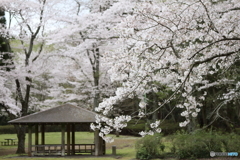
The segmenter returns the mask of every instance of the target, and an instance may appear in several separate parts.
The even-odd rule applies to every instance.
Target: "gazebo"
[[[16,119],[9,121],[10,124],[19,125],[28,125],[28,156],[41,155],[58,155],[65,156],[65,152],[68,155],[74,155],[77,153],[89,153],[96,156],[104,155],[106,149],[105,145],[105,141],[99,136],[99,132],[98,130],[94,132],[94,144],[75,144],[75,124],[89,124],[95,122],[96,113],[90,111],[83,108],[79,107],[69,104],[64,104],[44,111],[38,112]],[[61,144],[45,144],[45,125],[61,125]],[[35,127],[35,143],[33,146],[32,135],[33,131],[33,127]],[[67,133],[66,140],[65,139],[65,132]],[[39,133],[41,133],[41,137],[40,139]],[[41,139],[41,141],[38,140]]]

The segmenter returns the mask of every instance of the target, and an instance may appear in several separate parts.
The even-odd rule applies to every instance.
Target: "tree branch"
[[[224,38],[211,43],[204,47],[199,50],[195,53],[193,53],[195,54],[191,57],[187,59],[190,60],[193,58],[202,51],[206,49],[211,46],[220,42],[227,41],[240,41],[240,38],[237,37],[229,38],[224,37]]]
[[[21,89],[21,85],[18,79],[15,80],[16,85],[17,89],[16,87],[17,91],[17,94],[22,105],[23,103],[24,105],[24,101]]]
[[[221,57],[226,57],[236,53],[240,52],[240,48],[236,51],[228,52],[223,54],[217,55],[215,55],[204,60],[200,61],[196,61],[193,65],[193,66],[197,66],[197,65],[205,63],[210,61],[216,58]]]

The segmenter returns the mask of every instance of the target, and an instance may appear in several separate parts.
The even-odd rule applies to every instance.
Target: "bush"
[[[222,134],[221,139],[223,146],[223,151],[226,152],[236,152],[240,153],[240,136],[234,133],[230,133],[232,134],[223,135]]]
[[[0,134],[16,134],[16,131],[13,125],[3,125],[5,126],[0,126]]]
[[[171,120],[164,120],[161,124],[162,133],[165,135],[170,135],[176,133],[176,132],[181,130],[184,128],[180,127],[179,128],[179,124]]]
[[[206,158],[210,157],[210,152],[213,151],[217,152],[221,152],[222,147],[221,136],[215,133],[210,133],[203,131],[200,131],[190,134],[183,133],[185,134],[177,134],[173,142],[173,149],[171,150],[174,150],[176,155],[181,159],[188,158],[194,159],[197,158]]]
[[[162,157],[163,156],[163,152],[165,147],[161,141],[161,135],[159,134],[155,134],[154,136],[150,136],[150,135],[144,137],[136,142],[135,149],[136,147],[136,157],[137,159],[146,160],[154,158]]]
[[[239,135],[240,135],[240,128],[235,128],[235,133]]]

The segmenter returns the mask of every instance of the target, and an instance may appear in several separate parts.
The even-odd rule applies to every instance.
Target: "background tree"
[[[128,0],[114,1],[105,0],[97,1],[57,1],[53,0],[27,1],[28,7],[22,1],[12,0],[13,4],[6,0],[2,0],[1,6],[15,19],[15,24],[7,25],[11,28],[1,29],[2,35],[9,35],[11,48],[14,53],[14,69],[7,71],[2,69],[0,83],[6,93],[2,94],[10,98],[4,108],[15,117],[20,117],[35,111],[36,104],[43,100],[44,104],[39,107],[49,107],[51,103],[58,103],[71,102],[77,104],[87,104],[88,108],[96,111],[105,116],[97,118],[98,125],[92,125],[92,129],[100,129],[102,138],[109,140],[105,135],[114,131],[121,131],[131,119],[148,121],[146,132],[140,132],[141,135],[151,134],[162,131],[159,127],[161,120],[170,115],[174,122],[178,122],[181,127],[187,126],[190,132],[198,127],[198,122],[202,126],[206,126],[218,118],[224,120],[226,124],[231,126],[233,121],[239,117],[238,99],[239,95],[238,72],[239,50],[239,20],[238,14],[239,10],[237,0],[228,1],[176,0],[160,1],[156,0],[148,1]],[[23,151],[25,129],[17,126],[19,139],[19,153]],[[121,107],[123,103],[132,103],[133,108]],[[234,109],[237,114],[230,114]],[[179,113],[181,117],[175,115]],[[43,94],[47,95],[41,98]]]
[[[82,15],[78,10],[77,15],[71,15],[71,19],[69,18],[68,24],[65,28],[61,29],[56,33],[52,40],[54,45],[56,49],[61,47],[61,51],[56,54],[56,56],[60,56],[73,61],[69,63],[71,63],[72,69],[68,76],[72,78],[67,78],[66,84],[70,84],[68,90],[72,90],[69,93],[65,94],[65,102],[67,97],[69,100],[74,97],[71,101],[76,103],[80,105],[87,106],[93,110],[98,106],[102,99],[108,97],[114,93],[113,85],[110,81],[107,71],[112,62],[105,60],[105,56],[108,54],[108,50],[112,49],[111,45],[118,38],[116,33],[113,31],[113,27],[120,21],[113,18],[117,18],[109,13],[105,15],[105,11],[110,7],[113,2],[103,1],[96,3],[96,1],[89,1],[88,3],[84,3],[80,5],[77,2],[77,6],[83,6],[83,5],[88,9],[89,13],[83,13],[87,11],[82,11]],[[56,36],[62,37],[59,39],[54,39],[55,35]],[[68,29],[68,34],[61,34],[67,31]],[[73,96],[77,94],[79,96]]]
[[[8,72],[9,71],[13,68],[13,58],[10,47],[8,37],[3,33],[1,33],[0,36],[0,69],[2,70],[1,75],[2,76],[3,76],[3,72],[6,71]],[[7,96],[9,96],[9,90],[5,89],[7,90],[4,89],[6,84],[6,79],[5,79],[2,77],[1,78],[1,89],[2,87],[1,95],[0,106],[1,112],[1,119],[5,119],[6,122],[4,111],[4,110],[8,104],[8,100],[11,99]],[[4,30],[6,29],[6,25],[5,12],[3,8],[0,8],[0,28]]]
[[[0,40],[0,44],[1,58],[0,65],[2,70],[10,71],[11,68],[10,68],[12,64],[12,58],[11,51],[8,39],[7,39],[6,35],[2,34],[1,35]],[[1,28],[6,29],[6,25],[5,12],[3,8],[0,8],[0,26]]]
[[[4,89],[8,91],[4,95],[10,97],[15,100],[9,101],[3,106],[7,112],[10,118],[16,118],[27,115],[38,109],[36,101],[39,102],[39,98],[35,97],[36,95],[45,94],[43,91],[39,90],[39,82],[44,83],[44,76],[41,76],[48,72],[47,67],[49,66],[44,66],[44,53],[46,53],[44,48],[47,34],[45,29],[48,28],[47,32],[50,32],[53,26],[52,23],[54,21],[53,16],[59,8],[58,7],[59,2],[49,0],[31,1],[18,1],[12,0],[11,2],[3,0],[1,2],[1,6],[10,16],[9,21],[8,28],[5,29],[1,28],[1,32],[8,36],[10,39],[10,45],[12,49],[11,51],[14,52],[14,66],[15,68],[10,71],[3,73],[8,85],[5,85]],[[18,142],[18,146],[17,153],[25,153],[25,133],[26,127],[24,126],[15,125],[17,132]],[[56,4],[54,9],[51,7]]]

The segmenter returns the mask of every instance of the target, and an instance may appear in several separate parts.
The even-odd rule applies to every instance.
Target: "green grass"
[[[106,146],[106,153],[109,157],[97,157],[85,158],[81,157],[81,160],[110,160],[115,159],[121,157],[122,160],[127,160],[134,159],[135,157],[135,151],[134,147],[135,143],[138,138],[129,136],[123,136],[117,137],[114,135],[109,135],[111,136],[116,140],[112,143],[107,143]],[[93,143],[94,136],[94,132],[76,132],[75,135],[76,144],[78,143],[85,144],[89,143]],[[11,151],[8,155],[0,156],[0,159],[6,159],[10,158],[12,160],[22,160],[27,158],[25,156],[24,158],[16,157],[19,155],[14,154],[17,148],[17,146],[0,146],[0,153],[3,152]],[[45,134],[45,143],[48,144],[61,144],[61,133],[59,132],[48,132],[46,133]],[[58,159],[71,160],[76,158],[72,157],[71,158],[65,157],[58,157],[54,158],[45,156],[47,157],[42,158],[40,157],[34,157],[28,158],[26,159],[33,160],[53,160]],[[17,138],[16,134],[1,134],[0,137],[0,141],[4,141],[5,138]],[[117,157],[111,156],[112,152],[112,147],[114,144],[117,148]],[[28,138],[28,134],[26,134],[26,142],[25,140],[26,152],[27,150]],[[35,135],[36,134],[32,134],[32,140],[34,144]],[[41,137],[38,141],[41,142]]]
[[[135,143],[139,138],[140,137],[124,136],[117,137],[114,135],[109,135],[111,136],[116,140],[112,143],[107,143],[106,148],[106,152],[107,156],[103,157],[93,157],[95,156],[88,157],[84,157],[84,156],[80,158],[78,157],[60,157],[60,156],[53,158],[55,157],[27,157],[26,159],[26,156],[21,158],[18,154],[14,154],[17,148],[17,146],[0,146],[0,159],[19,160],[56,160],[60,159],[65,160],[72,160],[76,159],[87,160],[114,160],[118,159],[125,160],[131,160],[135,159]],[[93,143],[93,136],[94,138],[93,132],[76,132],[75,135],[76,143]],[[60,144],[61,138],[61,133],[57,132],[48,132],[45,134],[45,138],[46,144]],[[167,136],[169,137],[163,137],[163,141],[166,147],[165,146],[165,151],[170,153],[170,149],[172,145],[171,140],[171,136]],[[15,134],[0,134],[0,141],[2,141],[6,138],[17,138]],[[112,152],[111,148],[114,144],[117,148],[117,156],[111,156]],[[221,157],[217,158],[211,158],[211,159],[212,160],[224,160],[224,157]],[[26,135],[26,150],[27,152],[28,136],[28,135]],[[165,158],[168,160],[178,160],[175,158]],[[33,143],[34,141],[35,136],[33,133],[32,135]],[[239,160],[239,158],[233,158],[233,160]],[[205,159],[206,160],[210,160],[210,159]],[[158,160],[160,159],[156,159],[154,160]]]

